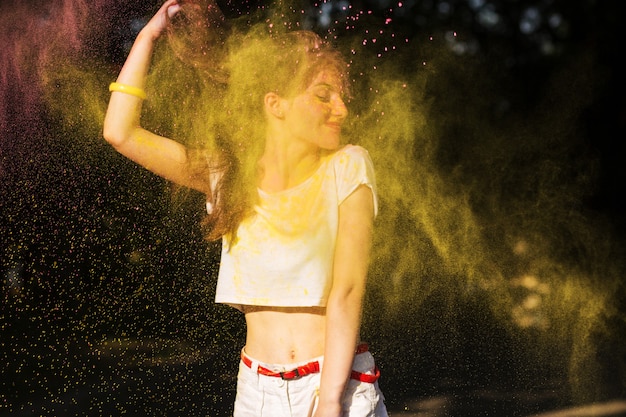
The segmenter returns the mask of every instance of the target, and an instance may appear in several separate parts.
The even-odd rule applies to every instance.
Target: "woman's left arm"
[[[374,204],[372,191],[367,185],[361,185],[339,205],[339,223],[333,270],[333,284],[329,295],[326,312],[326,333],[323,370],[321,378],[318,407],[314,417],[341,417],[341,398],[350,374],[356,345],[358,341],[361,316],[362,302],[365,290],[372,236],[374,213]]]

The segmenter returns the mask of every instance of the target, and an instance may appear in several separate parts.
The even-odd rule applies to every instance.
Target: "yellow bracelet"
[[[146,94],[144,90],[140,88],[119,83],[115,82],[112,82],[109,87],[109,92],[119,92],[131,95],[139,98],[143,100],[146,98]]]

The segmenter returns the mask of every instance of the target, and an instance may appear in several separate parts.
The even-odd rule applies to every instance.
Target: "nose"
[[[342,98],[337,96],[333,102],[333,106],[332,110],[333,116],[342,120],[346,118],[348,114],[348,110]]]

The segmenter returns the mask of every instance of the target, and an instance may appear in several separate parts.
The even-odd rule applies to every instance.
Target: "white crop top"
[[[259,203],[254,210],[254,214],[245,219],[238,228],[236,242],[231,245],[227,238],[223,237],[221,261],[216,292],[216,302],[228,304],[240,309],[242,305],[277,306],[282,307],[325,306],[332,283],[333,258],[338,228],[339,205],[361,184],[369,186],[373,193],[375,215],[378,211],[374,170],[369,154],[363,147],[348,145],[324,158],[314,174],[302,183],[290,189],[275,193],[269,193],[259,190]]]

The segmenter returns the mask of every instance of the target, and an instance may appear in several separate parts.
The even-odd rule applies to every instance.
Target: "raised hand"
[[[159,38],[169,25],[172,18],[180,11],[181,5],[179,0],[167,0],[145,26],[142,31],[148,33],[154,41]]]

